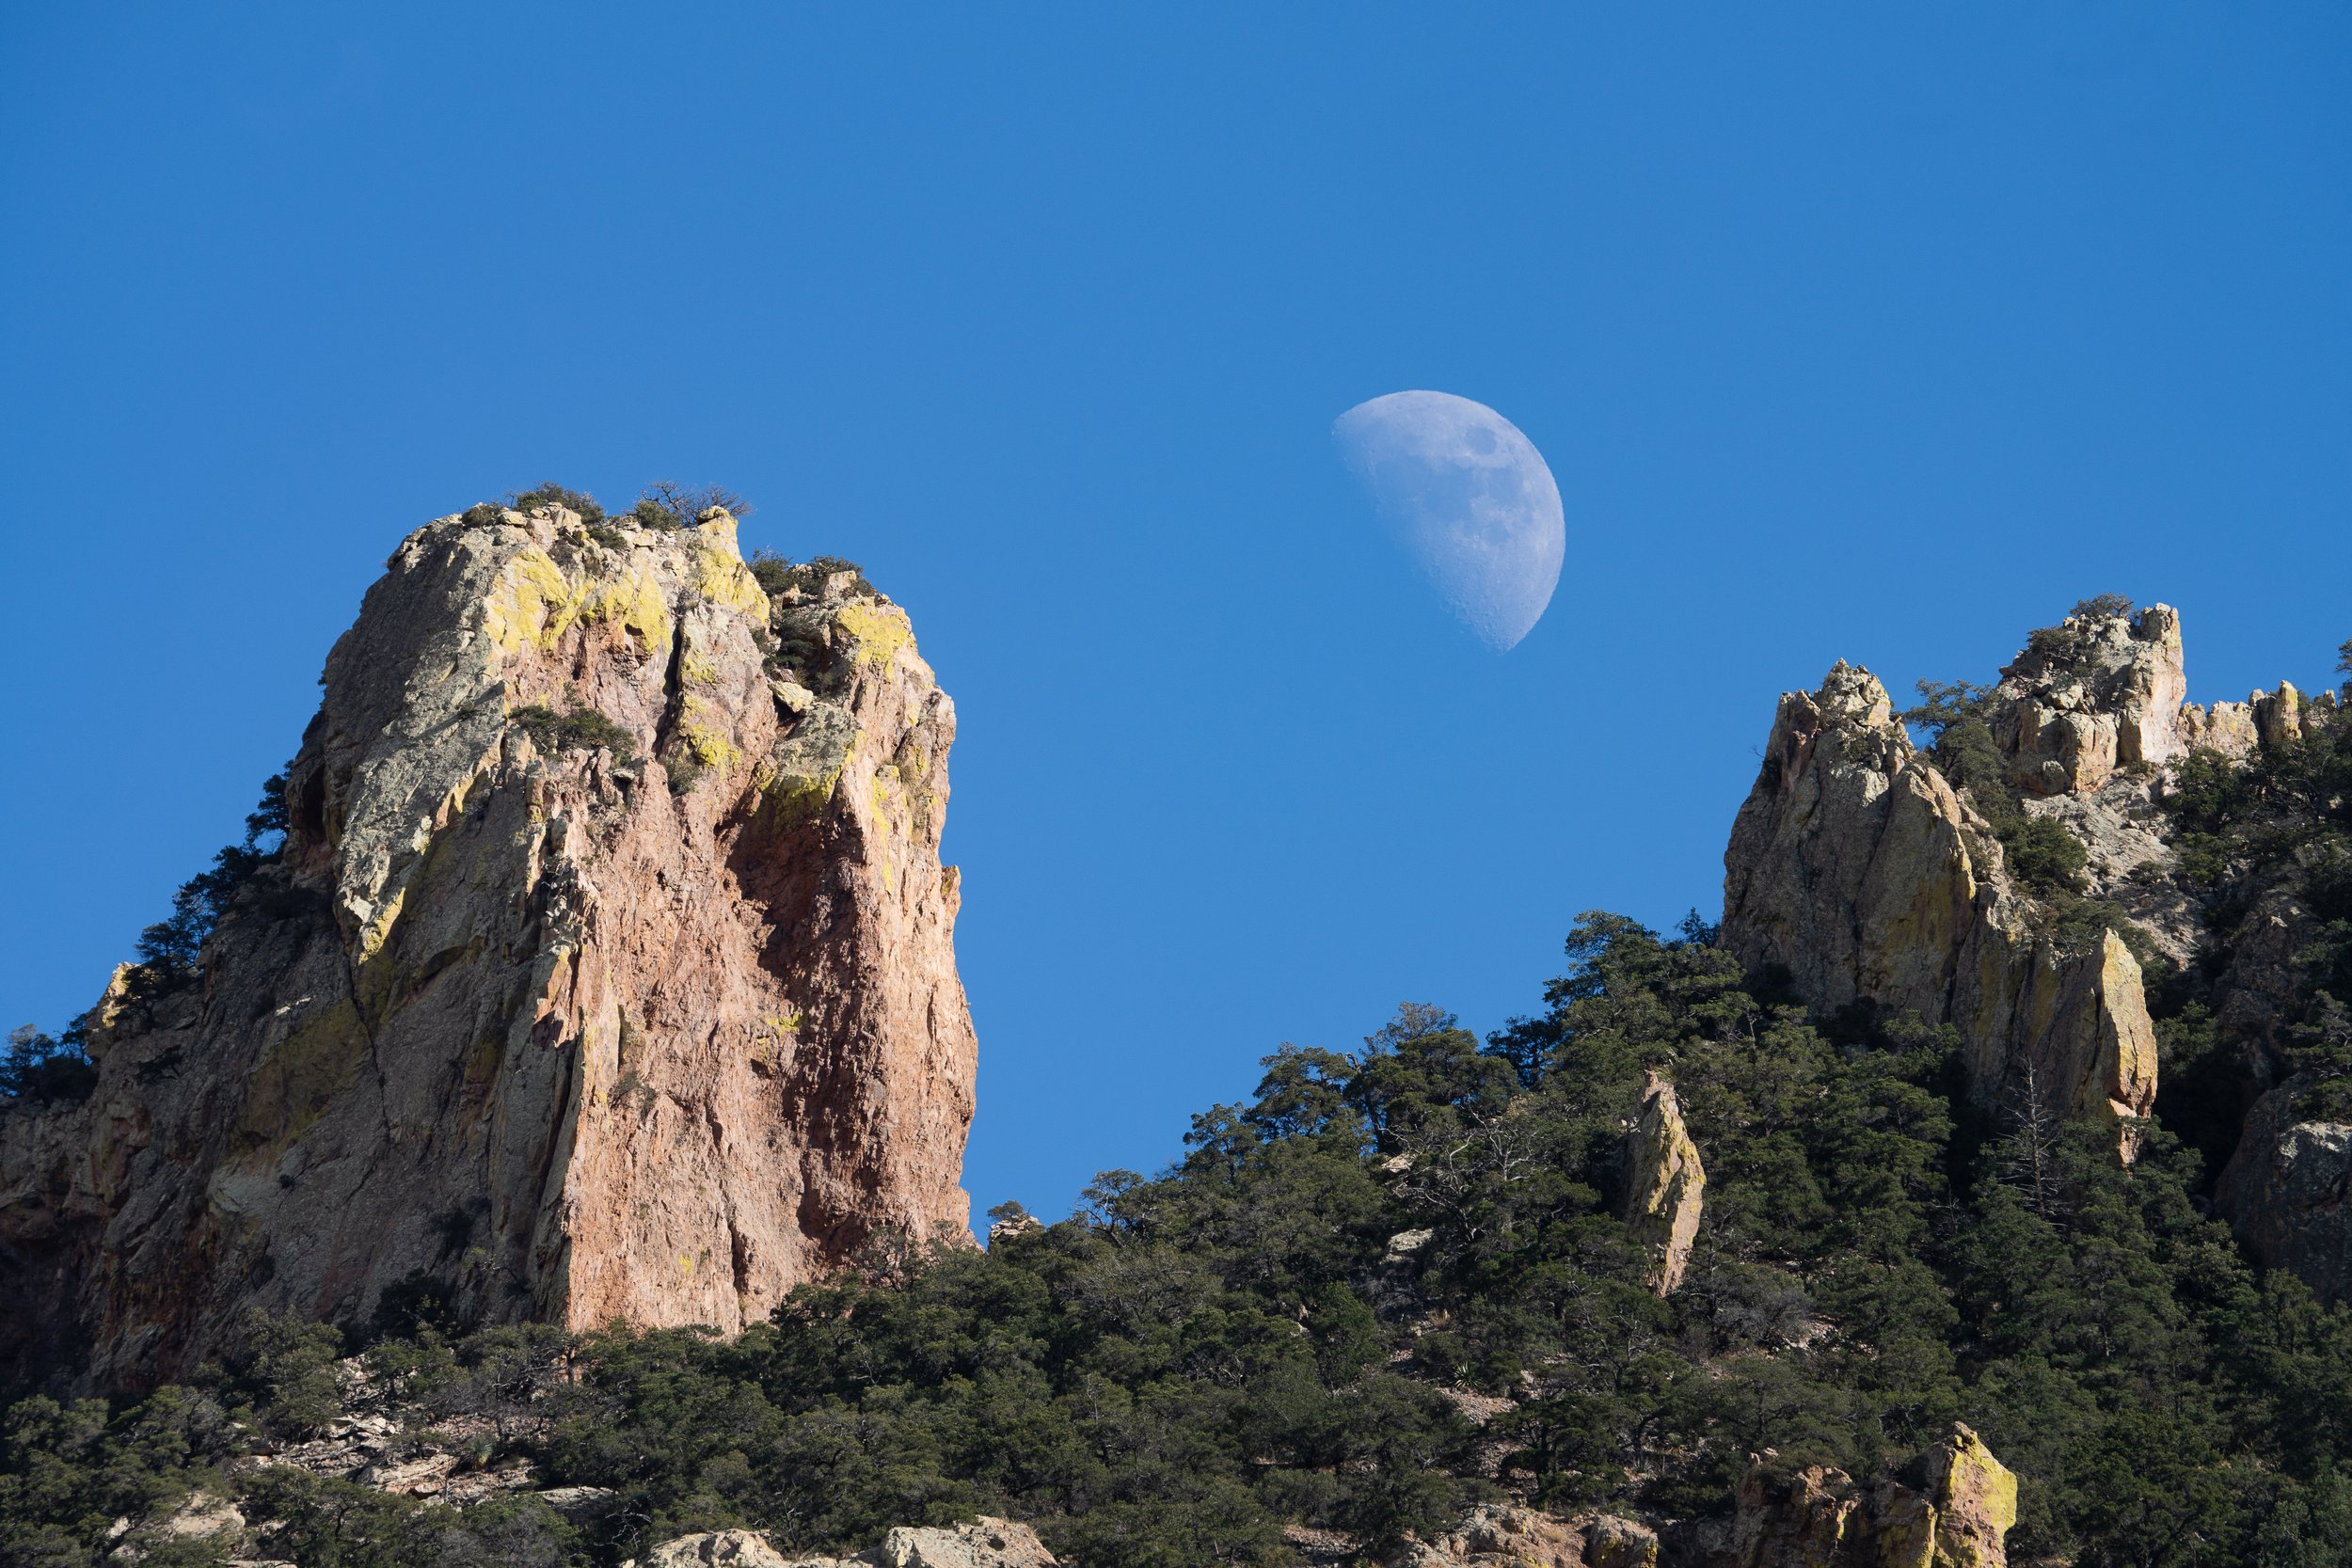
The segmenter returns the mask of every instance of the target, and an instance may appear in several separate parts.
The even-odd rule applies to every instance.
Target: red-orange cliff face
[[[70,1354],[100,1383],[136,1383],[179,1372],[218,1347],[248,1307],[364,1323],[385,1301],[430,1296],[476,1320],[740,1326],[889,1227],[916,1239],[967,1234],[961,1173],[977,1050],[952,953],[958,879],[938,859],[954,715],[897,608],[852,574],[801,575],[772,602],[742,562],[724,512],[678,531],[597,524],[554,508],[438,520],[405,540],[327,662],[325,699],[289,774],[290,839],[207,941],[198,979],[141,1001],[113,988],[90,1036],[100,1086],[80,1105],[12,1116],[0,1149],[0,1360]]]

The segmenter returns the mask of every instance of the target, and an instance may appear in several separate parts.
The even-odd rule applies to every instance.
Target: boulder
[[[164,1517],[135,1525],[129,1517],[117,1519],[107,1536],[111,1544],[105,1559],[110,1563],[135,1564],[146,1560],[155,1550],[178,1543],[204,1543],[217,1553],[243,1542],[248,1522],[234,1501],[201,1489],[193,1492]]]
[[[2248,1115],[2238,1145],[2215,1189],[2215,1212],[2227,1220],[2250,1256],[2262,1266],[2288,1270],[2308,1284],[2324,1304],[2352,1298],[2352,1215],[2344,1199],[2352,1187],[2352,1123],[2299,1118],[2294,1105],[2310,1084],[2296,1077],[2264,1095]]]
[[[1584,1525],[1584,1568],[1658,1568],[1661,1545],[1657,1532],[1636,1521],[1606,1514],[1592,1517]]]
[[[1848,1537],[1867,1535],[1867,1515],[1857,1522],[1864,1499],[1849,1477],[1834,1467],[1812,1466],[1788,1473],[1776,1473],[1760,1459],[1752,1459],[1739,1490],[1732,1541],[1732,1560],[1743,1568],[1826,1568],[1851,1560],[1857,1554]]]
[[[1532,1509],[1503,1504],[1487,1504],[1475,1507],[1452,1531],[1416,1548],[1408,1560],[1410,1568],[1587,1568],[1585,1527],[1581,1521],[1565,1520]]]
[[[1450,1532],[1410,1548],[1406,1568],[1656,1568],[1661,1557],[1658,1533],[1635,1521],[1601,1513],[1563,1518],[1534,1509],[1509,1504],[1481,1504],[1471,1510]]]
[[[733,1529],[693,1534],[671,1540],[653,1548],[643,1560],[629,1559],[623,1568],[794,1568],[759,1533]]]
[[[2006,1568],[2006,1536],[2016,1521],[2017,1482],[1969,1427],[1955,1422],[1950,1436],[1929,1450],[1909,1471],[1918,1486],[1889,1478],[1865,1488],[1830,1465],[1782,1471],[1761,1456],[1751,1459],[1729,1527],[1683,1530],[1684,1556],[1706,1568]]]
[[[2016,1522],[2018,1491],[2016,1477],[1998,1462],[1976,1433],[1964,1424],[1955,1423],[1950,1437],[1930,1451],[1927,1466],[1929,1494],[1934,1513],[1934,1565],[1947,1568],[2006,1568],[2006,1534]]]

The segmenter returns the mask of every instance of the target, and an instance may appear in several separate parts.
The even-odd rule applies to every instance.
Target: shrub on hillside
[[[660,482],[645,488],[631,513],[641,526],[669,531],[692,526],[707,510],[719,507],[740,520],[755,509],[739,495],[716,485],[684,486],[669,482]]]
[[[575,702],[563,713],[546,705],[533,704],[513,711],[509,721],[532,737],[544,750],[560,751],[572,748],[607,749],[624,765],[633,763],[638,756],[634,735],[598,710]]]
[[[590,493],[571,489],[549,480],[530,490],[515,493],[509,500],[515,510],[527,514],[557,506],[572,511],[587,524],[600,523],[606,515],[605,511]]]

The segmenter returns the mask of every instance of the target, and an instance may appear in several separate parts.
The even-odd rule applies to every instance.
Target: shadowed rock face
[[[2215,1210],[2232,1223],[2250,1255],[2266,1266],[2287,1268],[2308,1283],[2323,1303],[2352,1297],[2352,1210],[2347,1209],[2347,1194],[2352,1194],[2352,1126],[2337,1121],[2298,1120],[2293,1107],[2306,1082],[2294,1079],[2261,1098],[2248,1116],[2241,1140],[2215,1192]]]
[[[178,1373],[215,1348],[247,1307],[362,1322],[392,1292],[431,1295],[479,1320],[740,1326],[888,1226],[917,1238],[968,1235],[960,1175],[977,1051],[951,951],[958,881],[938,861],[954,708],[916,652],[904,613],[846,573],[772,605],[737,553],[734,519],[714,511],[691,530],[590,529],[563,511],[437,521],[405,540],[327,662],[325,699],[289,774],[290,840],[206,942],[199,981],[145,1001],[110,989],[90,1040],[101,1085],[80,1106],[12,1118],[0,1153],[0,1248],[7,1248],[0,1348],[11,1361],[79,1347],[93,1382],[127,1386]]]
[[[2086,952],[2065,952],[2037,931],[2030,901],[2010,881],[1998,840],[1910,739],[1875,675],[1839,662],[1816,692],[1783,695],[1758,778],[1736,820],[1727,853],[1722,942],[1753,970],[1784,970],[1800,997],[1825,1015],[1859,1003],[1959,1027],[1974,1090],[1989,1101],[2024,1089],[2073,1115],[2108,1118],[2146,1117],[2155,1097],[2155,1043],[2136,959],[2112,934]]]

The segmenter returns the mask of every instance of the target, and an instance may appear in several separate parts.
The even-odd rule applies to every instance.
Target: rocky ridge
[[[2003,848],[1988,822],[1915,748],[1877,677],[1839,661],[1816,692],[1783,695],[1757,780],[1736,819],[1728,849],[1722,942],[1752,970],[1785,974],[1798,995],[1825,1015],[1861,1005],[1959,1027],[1973,1091],[1988,1101],[2028,1092],[2075,1115],[2113,1120],[2147,1117],[2155,1100],[2157,1053],[2137,959],[2111,931],[2085,950],[2068,950],[2037,925],[2033,902],[2009,872]],[[2099,759],[2116,754],[2119,734],[2132,735],[2136,755],[2161,739],[2110,713],[2062,712],[2058,719],[2011,725],[2010,774],[2044,784],[2107,779]],[[2037,697],[2020,692],[2010,706],[2044,712]],[[2154,610],[2142,619],[2159,637],[2168,624]],[[2167,644],[2152,638],[2154,663]]]
[[[184,977],[120,970],[87,1023],[98,1087],[79,1103],[12,1115],[0,1164],[0,1375],[40,1362],[78,1366],[95,1385],[150,1386],[215,1353],[249,1307],[344,1323],[426,1303],[470,1322],[742,1325],[888,1227],[917,1240],[968,1235],[960,1171],[977,1051],[951,950],[959,882],[938,858],[955,708],[917,653],[906,614],[853,573],[793,574],[772,599],[741,558],[727,513],[664,529],[541,505],[528,513],[486,507],[429,524],[405,540],[326,662],[323,703],[286,777],[287,842],[238,895]]]
[[[2179,970],[2207,963],[2217,936],[2180,871],[2182,850],[2162,801],[2180,765],[2201,751],[2234,762],[2318,735],[2339,711],[2333,692],[2312,699],[2290,683],[2207,707],[2188,703],[2179,614],[2162,604],[2128,616],[2093,607],[2040,634],[1981,695],[1999,779],[1958,784],[1916,746],[1875,675],[1839,660],[1815,690],[1782,695],[1757,778],[1738,815],[1727,849],[1722,942],[1751,970],[1781,978],[1819,1016],[1911,1017],[1958,1029],[1973,1097],[2007,1116],[2042,1111],[2114,1125],[2125,1159],[2157,1096],[2157,1042],[2141,961],[2112,923],[2093,933],[2060,928],[2046,897],[2019,874],[1987,808],[2056,828],[2080,847],[2079,893],[2124,914],[2140,950]],[[2280,1082],[2278,1031],[2309,919],[2292,898],[2274,893],[2239,926],[2217,991],[2217,1022],[2257,1094],[2214,1201],[2259,1261],[2294,1270],[2328,1300],[2352,1291],[2352,1240],[2339,1198],[2352,1173],[2352,1127],[2298,1117],[2296,1084]]]

